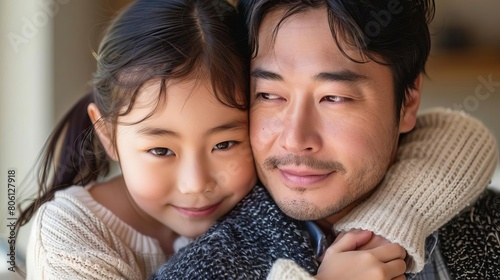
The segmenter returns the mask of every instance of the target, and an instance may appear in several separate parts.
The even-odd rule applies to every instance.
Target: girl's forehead
[[[231,131],[228,127],[238,128],[238,131],[246,131],[248,124],[248,116],[247,112],[226,105],[216,99],[210,86],[195,80],[169,84],[159,97],[160,85],[153,83],[144,88],[142,93],[137,97],[136,104],[129,113],[119,118],[119,126],[118,131],[120,135],[135,135],[140,138],[144,134],[165,135],[175,135],[175,139],[182,139],[186,141],[203,141],[208,134],[212,135],[211,131]]]
[[[141,87],[132,105],[132,109],[128,113],[121,117],[122,121],[126,120],[134,123],[147,118],[154,118],[168,111],[168,114],[186,114],[193,108],[200,111],[205,109],[218,110],[233,109],[218,100],[215,96],[210,80],[206,79],[174,79],[163,82],[159,79],[155,79],[147,82]],[[126,111],[127,107],[122,110]]]
[[[208,99],[213,96],[215,98],[210,81],[201,79],[173,79],[167,80],[157,79],[153,79],[144,83],[140,88],[134,101],[133,108],[136,109],[141,109],[161,106],[157,103],[161,103],[163,99],[181,98],[187,100],[191,98],[199,98],[202,96]],[[200,95],[200,92],[205,93]]]

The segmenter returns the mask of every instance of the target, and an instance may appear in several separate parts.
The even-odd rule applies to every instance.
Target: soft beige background
[[[7,192],[7,169],[16,168],[18,182],[31,174],[30,169],[39,153],[40,149],[55,123],[73,103],[89,89],[88,84],[95,66],[92,51],[96,49],[101,31],[110,17],[130,0],[1,0],[0,5],[0,178],[0,238],[6,238]],[[427,67],[429,76],[425,81],[421,109],[437,106],[460,108],[482,120],[500,140],[500,23],[497,15],[500,5],[498,0],[471,1],[467,0],[438,0],[436,19],[432,26],[435,46]],[[5,256],[5,241],[0,239],[0,279],[15,276],[7,270]],[[498,168],[492,185],[500,189],[500,168]],[[18,184],[17,197],[25,196],[30,192]],[[17,247],[21,249],[17,256],[17,261],[21,262],[23,258],[22,252],[25,245],[21,240]],[[12,37],[23,38],[19,44],[11,44]],[[487,87],[481,84],[488,80],[493,82]]]

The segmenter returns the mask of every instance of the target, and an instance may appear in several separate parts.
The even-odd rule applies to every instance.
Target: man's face
[[[325,9],[315,9],[292,16],[283,22],[274,41],[271,34],[284,11],[278,10],[271,12],[264,18],[259,31],[259,52],[252,62],[250,129],[251,142],[259,176],[281,209],[289,216],[302,220],[314,220],[328,218],[333,222],[352,207],[380,182],[390,165],[396,151],[398,135],[408,126],[403,118],[400,124],[396,122],[392,77],[390,69],[374,62],[356,63],[345,57],[336,46],[330,32]],[[346,49],[347,53],[356,60],[365,60],[357,52]]]

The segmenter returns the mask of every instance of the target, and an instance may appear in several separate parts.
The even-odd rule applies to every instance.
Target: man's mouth
[[[278,169],[282,179],[285,183],[287,185],[291,187],[311,187],[324,180],[330,175],[334,173],[334,171],[326,170],[328,171],[322,171],[299,166],[297,167],[293,166],[291,167],[278,167]]]

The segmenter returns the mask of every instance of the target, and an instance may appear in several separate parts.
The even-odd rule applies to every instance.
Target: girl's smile
[[[189,218],[197,219],[198,218],[207,218],[214,213],[218,209],[222,202],[219,202],[214,204],[202,207],[182,207],[172,206],[176,209],[182,214],[188,217]]]

